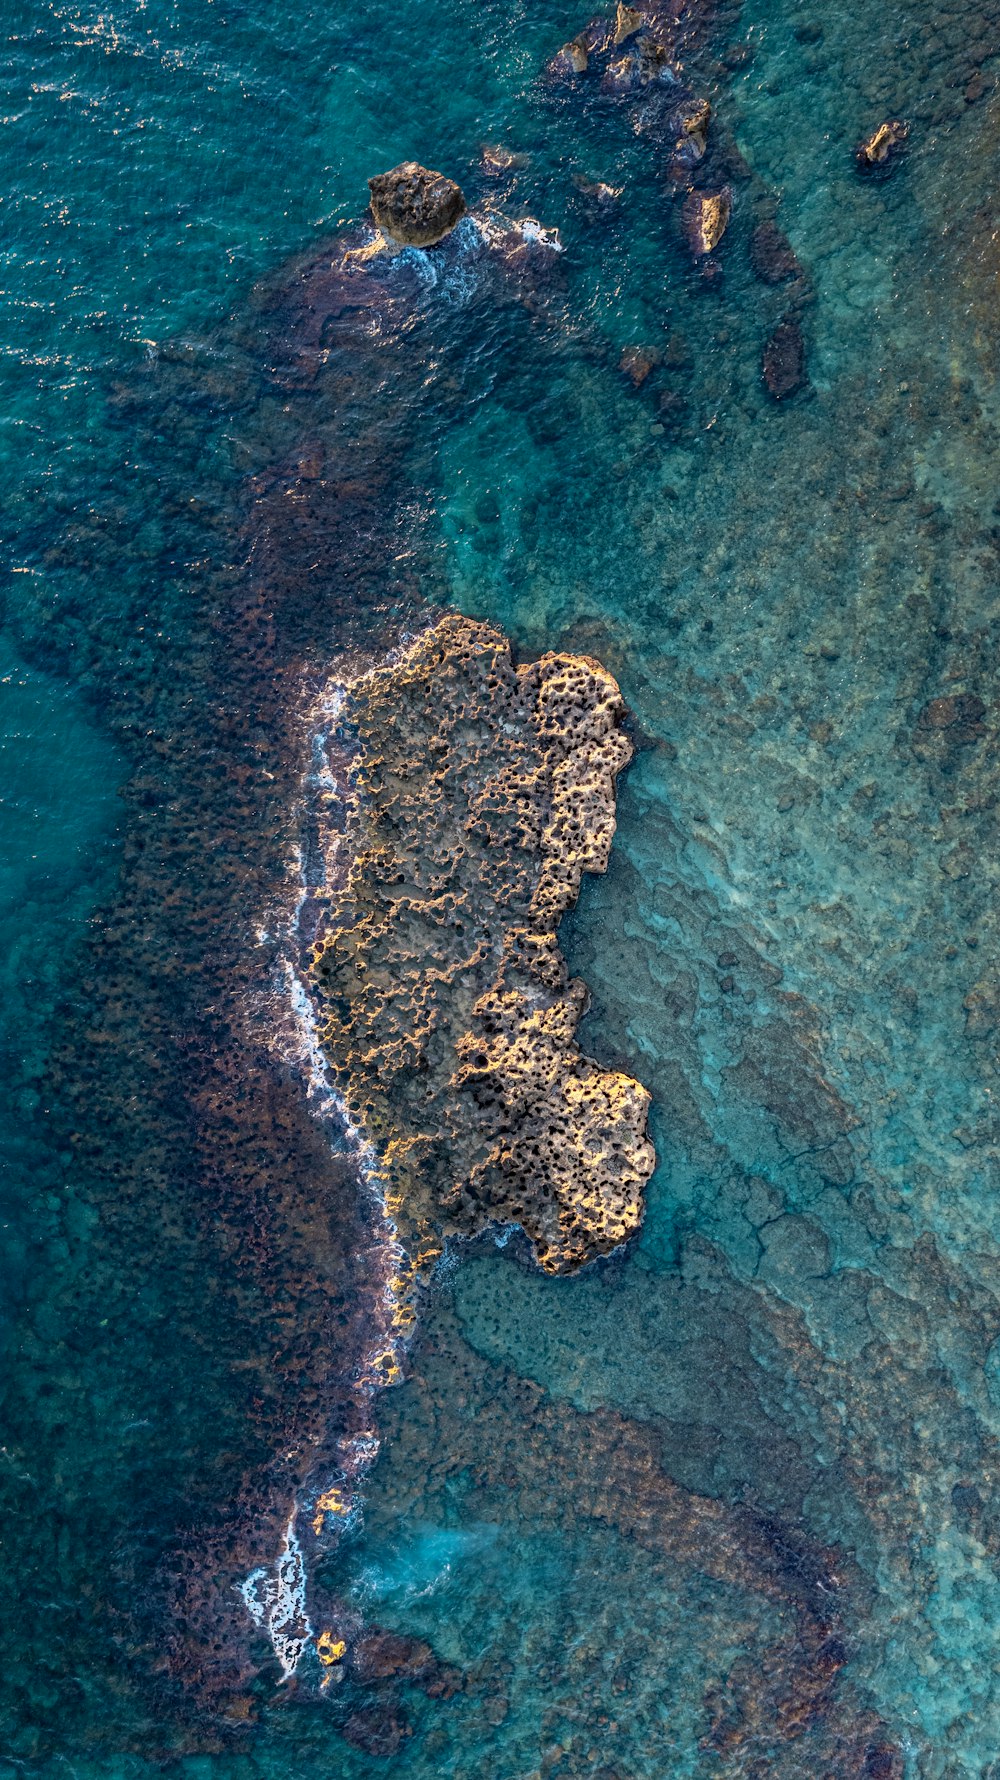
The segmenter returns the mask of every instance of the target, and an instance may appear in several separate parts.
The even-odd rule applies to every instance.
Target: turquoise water
[[[731,183],[735,213],[712,281],[690,265],[661,153],[633,111],[545,86],[545,60],[587,20],[573,6],[303,10],[150,4],[22,7],[5,16],[2,501],[6,520],[0,722],[0,921],[4,922],[3,1469],[6,1568],[0,1770],[49,1777],[464,1776],[988,1776],[996,1752],[1000,1370],[996,1200],[998,443],[993,16],[888,6],[874,16],[760,0],[706,18],[684,72],[715,113],[704,180]],[[535,1274],[516,1240],[451,1256],[426,1303],[400,1385],[364,1400],[353,1378],[378,1295],[370,1207],[278,1044],[279,914],[294,894],[310,701],[343,660],[388,646],[434,602],[500,621],[519,648],[591,651],[619,677],[637,732],[609,874],[586,884],[563,945],[593,993],[583,1043],[650,1087],[659,1164],[635,1249],[569,1281]],[[381,1441],[358,1518],[319,1568],[315,1586],[372,1624],[425,1642],[453,1679],[281,1677],[234,1592],[252,1564],[269,1562],[309,1459],[371,1434]],[[295,277],[363,216],[368,175],[408,155],[459,178],[473,206],[558,228],[563,249],[501,279],[473,237],[384,274],[379,336],[328,332],[314,373]],[[762,345],[789,311],[802,321],[810,386],[777,406],[760,383]],[[908,152],[885,182],[858,178],[853,145],[886,116],[910,121]],[[775,215],[804,270],[794,289],[754,277],[751,230]],[[504,179],[481,170],[482,144],[501,142],[522,158]],[[609,208],[588,199],[573,175],[622,189]],[[652,363],[638,388],[620,357],[634,347]]]

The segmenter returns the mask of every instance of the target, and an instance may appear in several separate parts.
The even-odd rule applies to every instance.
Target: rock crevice
[[[616,681],[594,660],[556,654],[515,668],[507,641],[496,628],[455,616],[424,632],[397,661],[360,677],[348,690],[341,723],[353,756],[354,802],[347,839],[351,863],[313,962],[324,1048],[351,1113],[374,1144],[401,1239],[418,1266],[434,1257],[447,1234],[473,1234],[494,1222],[521,1224],[546,1272],[568,1271],[626,1241],[641,1222],[642,1192],[656,1159],[646,1131],[649,1095],[639,1083],[584,1056],[574,1038],[588,992],[569,976],[557,942],[557,923],[577,898],[583,873],[605,871],[615,827],[615,783],[633,751],[622,729],[625,709]]]

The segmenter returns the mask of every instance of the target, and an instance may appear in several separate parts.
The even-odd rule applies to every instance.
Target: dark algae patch
[[[0,918],[3,922],[0,1479],[7,1603],[0,1627],[0,1776],[87,1780],[479,1780],[986,1780],[996,1762],[1000,1393],[998,778],[996,20],[977,4],[866,10],[760,1],[583,8],[295,8],[113,3],[5,16],[1,642]]]

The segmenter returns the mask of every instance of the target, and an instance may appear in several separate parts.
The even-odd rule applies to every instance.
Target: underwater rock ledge
[[[582,1055],[574,1036],[588,996],[584,983],[570,978],[557,941],[558,922],[577,899],[583,872],[605,872],[615,828],[615,785],[633,750],[622,729],[625,707],[616,681],[594,660],[555,653],[515,668],[506,637],[490,625],[450,615],[425,632],[395,661],[359,677],[347,690],[340,726],[354,752],[351,774],[355,795],[346,838],[350,867],[313,962],[324,1049],[351,1114],[374,1145],[397,1231],[417,1277],[437,1255],[447,1234],[474,1234],[495,1223],[521,1225],[546,1272],[566,1272],[622,1244],[642,1222],[642,1192],[656,1161],[646,1130],[650,1096],[638,1082]]]

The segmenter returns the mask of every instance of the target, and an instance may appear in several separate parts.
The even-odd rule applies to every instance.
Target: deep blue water
[[[472,1777],[987,1776],[995,1771],[999,1588],[1000,1284],[997,1211],[997,634],[999,615],[995,14],[750,0],[706,18],[684,76],[714,107],[705,182],[730,183],[735,207],[714,280],[691,265],[664,165],[635,111],[545,85],[544,63],[587,19],[571,5],[384,9],[111,2],[6,9],[0,491],[5,518],[0,740],[4,1386],[0,1448],[6,1570],[0,1770],[42,1776]],[[249,1562],[268,1562],[308,1453],[358,1433],[355,1365],[376,1295],[372,1217],[285,1044],[278,931],[295,889],[311,703],[343,662],[387,648],[433,604],[499,621],[519,649],[594,653],[619,677],[636,729],[609,875],[587,883],[563,946],[594,997],[582,1041],[649,1085],[659,1163],[635,1248],[571,1280],[538,1275],[516,1242],[453,1254],[433,1287],[398,1384],[366,1400],[381,1450],[321,1583],[378,1627],[425,1641],[461,1682],[436,1694],[406,1677],[285,1684],[234,1592]],[[446,250],[402,256],[385,273],[378,334],[324,332],[314,373],[294,278],[363,221],[368,176],[408,156],[457,177],[477,215],[534,216],[563,246],[501,281],[470,224]],[[776,405],[760,381],[763,344],[790,311],[803,327],[809,387]],[[854,143],[886,116],[910,122],[907,152],[886,181],[859,178]],[[775,216],[804,269],[794,291],[754,275],[751,231]],[[502,180],[482,168],[486,142],[519,157]],[[597,205],[573,176],[619,192]]]

